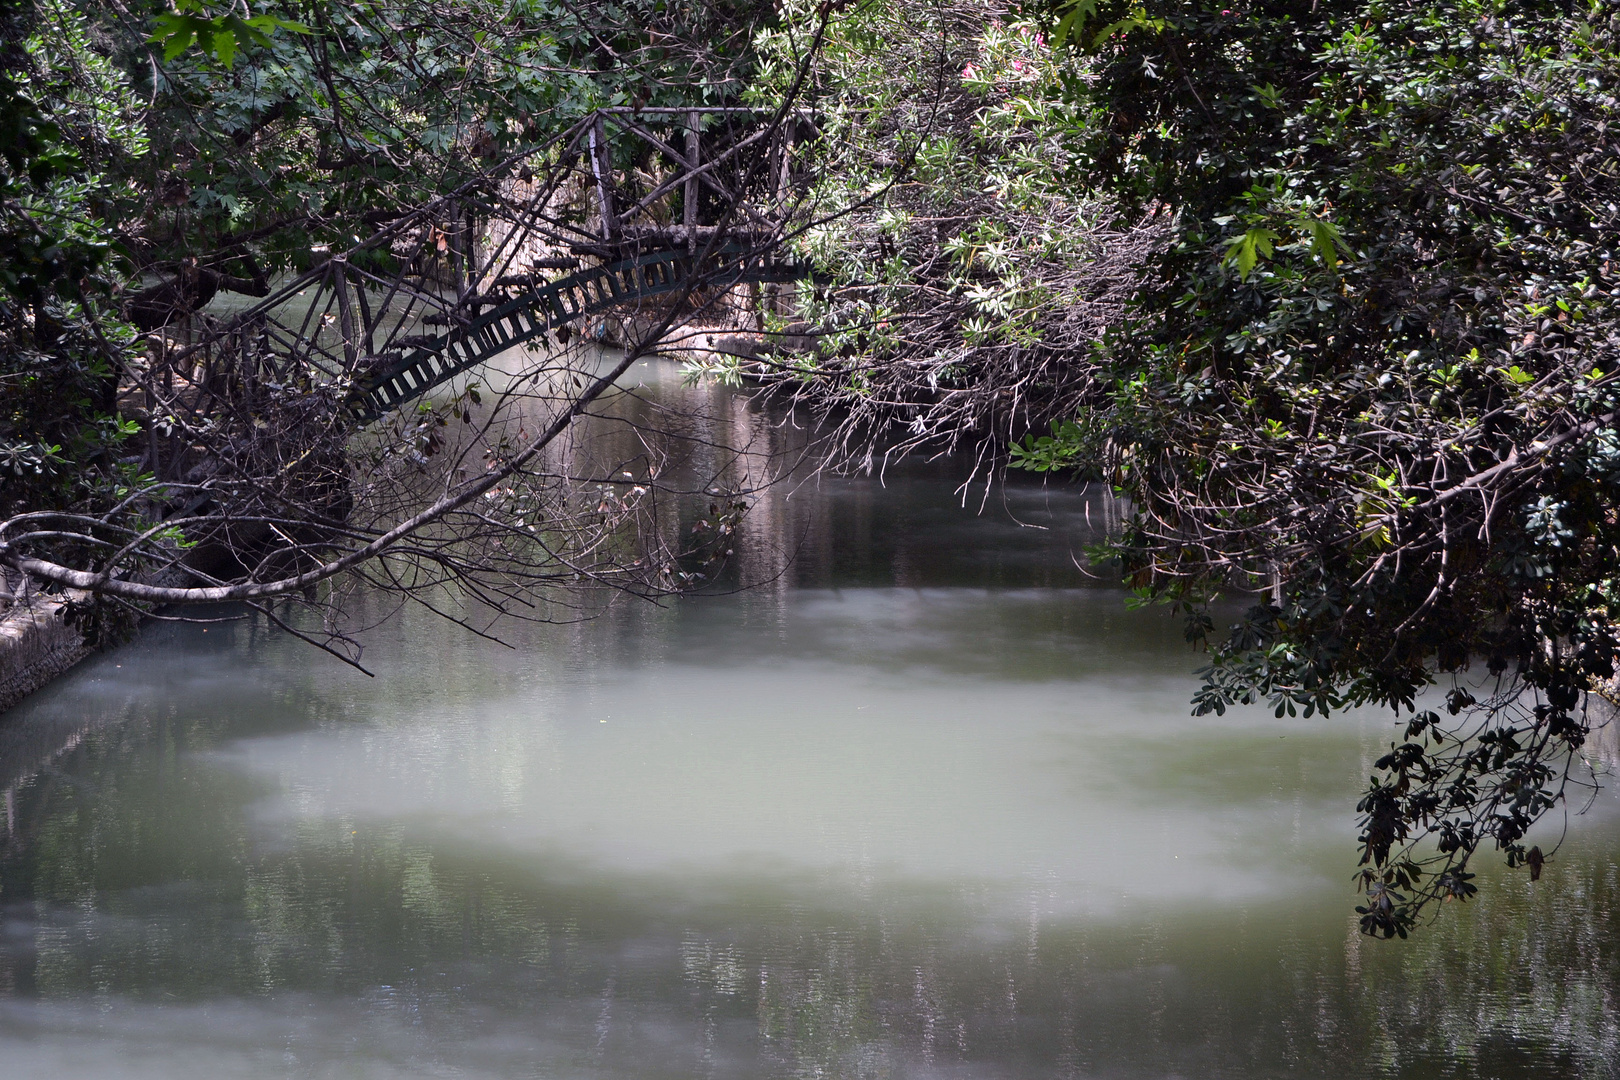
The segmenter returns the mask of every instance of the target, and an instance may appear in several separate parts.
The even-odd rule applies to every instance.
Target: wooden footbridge
[[[194,320],[175,358],[206,387],[209,370],[230,370],[232,378],[340,390],[343,410],[356,423],[370,422],[500,353],[549,334],[564,340],[606,313],[648,325],[685,321],[741,284],[789,282],[807,276],[806,268],[783,255],[782,237],[796,187],[794,148],[809,132],[802,118],[739,108],[622,109],[594,112],[541,146],[492,165],[451,194],[383,221],[374,235],[344,252],[316,251],[313,266],[234,317]]]
[[[750,243],[728,242],[697,255],[679,250],[652,251],[582,270],[548,282],[522,281],[492,310],[429,340],[415,339],[406,351],[357,377],[347,399],[351,415],[362,421],[373,419],[509,349],[593,315],[609,311],[644,309],[655,298],[692,292],[697,287],[713,293],[743,284],[788,282],[806,275],[803,266],[780,259]]]

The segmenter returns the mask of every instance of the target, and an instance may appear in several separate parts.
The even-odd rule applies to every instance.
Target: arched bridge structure
[[[698,282],[707,290],[726,289],[741,284],[788,283],[810,275],[805,266],[751,246],[732,243],[700,256],[683,251],[653,252],[586,269],[544,284],[527,284],[499,306],[430,341],[417,344],[382,368],[359,375],[346,400],[350,414],[360,422],[372,420],[506,351],[592,315],[629,307],[642,308],[660,296],[689,292]]]
[[[800,185],[794,155],[814,131],[804,116],[739,108],[623,109],[594,112],[544,144],[487,167],[449,195],[381,221],[375,234],[345,251],[314,251],[310,268],[233,318],[205,316],[162,334],[167,363],[195,383],[196,393],[176,395],[175,403],[193,412],[219,393],[220,378],[340,392],[342,413],[358,424],[376,419],[505,351],[606,313],[638,316],[644,324],[700,322],[741,284],[775,286],[809,276],[783,249],[783,232]]]

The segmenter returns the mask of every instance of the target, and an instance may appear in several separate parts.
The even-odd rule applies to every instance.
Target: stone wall
[[[65,623],[66,598],[35,595],[21,597],[0,614],[0,712],[6,711],[29,694],[45,685],[94,651],[85,644],[78,628]]]

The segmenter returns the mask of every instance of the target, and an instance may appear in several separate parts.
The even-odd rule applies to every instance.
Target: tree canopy
[[[1087,113],[1077,130],[1093,181],[1126,202],[1164,204],[1177,215],[1176,240],[1156,263],[1154,285],[1103,347],[1115,392],[1043,451],[1088,464],[1129,494],[1136,512],[1116,551],[1133,586],[1190,611],[1189,635],[1213,646],[1197,711],[1257,700],[1309,714],[1369,703],[1412,712],[1404,740],[1379,761],[1361,807],[1367,932],[1403,935],[1426,900],[1470,896],[1469,857],[1487,841],[1537,872],[1543,854],[1525,833],[1581,779],[1590,694],[1613,678],[1616,647],[1617,443],[1616,196],[1616,5],[1380,3],[1077,5],[1058,24],[1069,45],[1091,56],[1091,74],[1070,88]],[[1213,593],[1247,583],[1265,596],[1227,638],[1214,638],[1205,603]],[[1437,677],[1450,686],[1442,709],[1418,697]]]
[[[827,173],[851,210],[827,266],[851,287],[834,293],[822,349],[784,364],[781,377],[814,387],[831,416],[877,419],[867,449],[977,446],[1026,469],[1105,481],[1130,502],[1129,528],[1097,556],[1117,560],[1139,603],[1169,602],[1187,615],[1189,640],[1209,650],[1197,712],[1262,701],[1282,715],[1381,705],[1405,715],[1405,737],[1380,760],[1361,804],[1365,932],[1404,936],[1428,902],[1472,895],[1471,857],[1486,843],[1535,874],[1546,855],[1527,835],[1534,822],[1596,779],[1581,750],[1614,670],[1617,543],[1616,214],[1617,5],[1334,0],[1313,3],[1075,0],[1050,6],[1022,31],[1014,14],[981,8],[982,31],[934,50],[935,86],[913,76],[883,21],[945,19],[881,6],[849,17],[873,34],[862,79],[828,80],[859,98],[866,127],[829,152],[879,161],[897,145],[916,148],[901,180],[874,183],[868,169]],[[1160,230],[1111,263],[1075,237],[1082,220],[1098,238],[1109,229]],[[972,184],[958,170],[956,212],[926,181],[972,153]],[[1073,318],[1100,298],[1126,295],[1093,332],[1075,335]],[[1226,634],[1215,628],[1218,597],[1251,596],[1248,613]],[[883,134],[877,115],[917,138]]]

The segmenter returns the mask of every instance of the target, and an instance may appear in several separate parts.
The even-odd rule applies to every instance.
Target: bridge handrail
[[[655,252],[584,269],[541,286],[530,285],[528,291],[446,333],[430,344],[418,345],[392,364],[357,379],[347,395],[346,408],[354,421],[365,424],[501,353],[572,321],[635,301],[699,286],[724,288],[745,282],[785,282],[814,277],[811,267],[747,245],[725,245],[703,256],[676,250]],[[679,263],[690,263],[686,273],[675,272]]]

